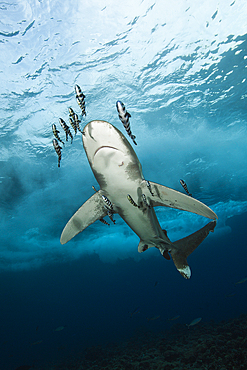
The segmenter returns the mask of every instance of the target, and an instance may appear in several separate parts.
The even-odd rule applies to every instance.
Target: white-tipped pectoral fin
[[[70,219],[64,228],[62,232],[60,240],[61,244],[65,244],[75,236],[97,220],[101,219],[107,215],[107,211],[102,202],[102,198],[101,191],[98,191],[84,203]]]
[[[143,181],[141,185],[142,191],[147,195],[148,195],[153,206],[164,206],[173,208],[187,211],[209,218],[214,220],[218,219],[217,215],[206,205],[190,196],[184,194],[180,192],[159,184],[151,182],[149,181],[153,195],[150,194],[150,190],[147,188],[146,181]]]

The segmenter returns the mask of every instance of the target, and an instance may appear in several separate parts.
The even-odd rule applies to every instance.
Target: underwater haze
[[[184,325],[197,318],[202,318],[201,322],[228,320],[247,312],[246,224],[247,220],[247,5],[246,0],[195,0],[128,0],[120,2],[112,0],[16,0],[0,1],[0,114],[1,118],[0,173],[0,287],[1,345],[0,369],[13,370],[21,366],[50,369],[64,359],[76,356],[89,346],[103,345],[128,340],[138,331],[167,332],[173,323],[172,318]],[[113,215],[117,223],[109,226],[97,221],[64,245],[60,245],[60,236],[64,226],[81,205],[99,189],[83,149],[81,132],[74,133],[72,126],[73,142],[65,140],[65,133],[59,122],[60,117],[69,125],[69,106],[79,115],[81,129],[91,120],[106,120],[121,130],[134,149],[141,163],[145,179],[185,193],[179,181],[183,179],[193,197],[209,206],[218,216],[216,228],[187,259],[193,273],[190,280],[185,280],[177,271],[172,261],[166,261],[155,247],[138,254],[139,238],[118,215]],[[155,207],[158,220],[172,241],[185,237],[206,225],[208,219],[194,214],[165,207]],[[138,145],[133,144],[118,116],[116,103],[121,100],[130,114],[130,126]],[[55,124],[63,141],[60,168],[53,144],[52,124]],[[86,115],[82,115],[76,100],[75,87],[77,83],[85,95]]]

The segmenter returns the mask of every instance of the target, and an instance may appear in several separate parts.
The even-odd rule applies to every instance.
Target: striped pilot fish
[[[144,206],[150,208],[152,207],[148,204],[147,199],[145,195],[146,194],[142,194],[142,198]]]
[[[70,117],[69,116],[69,120],[71,125],[74,130],[76,136],[77,130],[77,126],[74,120]]]
[[[131,117],[130,113],[127,112],[125,107],[123,103],[121,101],[117,101],[116,103],[116,107],[119,115],[119,118],[123,124],[128,134],[131,138],[136,146],[137,144],[135,140],[136,137],[132,134],[130,127],[130,125],[129,118]]]
[[[105,204],[106,208],[113,211],[113,206],[110,200],[104,195],[102,195],[102,198]]]
[[[62,147],[60,147],[57,140],[55,139],[53,139],[53,145],[56,152],[58,156],[58,167],[60,167],[61,155],[62,157],[61,151]]]
[[[69,117],[71,117],[75,122],[75,113],[71,107],[69,107]]]
[[[140,205],[139,207],[130,195],[129,193],[127,196],[128,201],[135,207],[140,208]]]
[[[190,193],[189,192],[186,184],[184,180],[180,179],[180,183],[188,195],[192,197],[192,194]]]
[[[154,193],[152,191],[150,182],[146,180],[146,184],[148,189],[152,196],[154,196]]]
[[[60,138],[58,134],[59,134],[59,131],[57,129],[55,124],[52,124],[52,130],[55,137],[55,138],[63,144],[65,143],[60,139]]]
[[[79,85],[75,85],[76,98],[77,102],[80,107],[82,111],[82,116],[85,115],[86,117],[85,104],[85,96],[81,90],[80,86]]]
[[[79,119],[77,114],[75,112],[75,116],[74,120],[77,128],[79,132],[81,132],[83,135],[83,131],[81,131],[80,124],[81,121]]]
[[[99,218],[99,221],[106,225],[110,226],[110,224],[105,220],[103,219],[105,218],[101,218],[100,220]]]
[[[102,198],[105,204],[105,207],[107,211],[107,214],[111,221],[115,224],[117,222],[113,219],[112,215],[113,217],[113,205],[109,199],[104,195],[102,195]]]
[[[72,145],[73,137],[70,131],[69,127],[61,117],[59,120],[59,121],[61,125],[65,132],[66,136],[66,141],[68,141],[68,134],[71,138],[71,143]]]

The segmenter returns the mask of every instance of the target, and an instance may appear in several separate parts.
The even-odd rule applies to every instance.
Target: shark
[[[74,214],[63,229],[60,239],[61,244],[65,244],[75,236],[97,220],[103,220],[108,214],[114,222],[111,215],[118,214],[139,237],[138,252],[143,252],[152,247],[156,247],[165,259],[172,259],[177,269],[182,276],[188,280],[191,276],[191,271],[187,261],[187,258],[209,234],[209,232],[213,232],[216,225],[217,215],[206,205],[190,196],[162,185],[146,180],[143,175],[141,164],[133,148],[121,131],[108,122],[101,120],[93,120],[84,127],[82,134],[83,145],[90,165],[94,175],[100,187],[98,191],[94,188],[95,192]],[[162,229],[155,212],[154,208],[162,206],[190,212],[211,219],[204,227],[190,235],[173,242],[169,238],[166,230]]]

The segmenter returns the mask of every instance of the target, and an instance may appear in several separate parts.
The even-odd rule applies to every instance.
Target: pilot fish
[[[138,144],[135,142],[135,138],[136,138],[132,133],[130,128],[130,124],[129,119],[131,117],[130,113],[127,112],[125,107],[123,103],[121,101],[117,101],[116,104],[117,109],[119,116],[119,118],[123,124],[126,130],[128,135],[130,136],[136,146]]]
[[[145,194],[142,194],[142,198],[144,206],[149,207],[147,208],[151,208],[152,207],[148,204]]]
[[[113,210],[113,206],[110,200],[104,195],[102,195],[102,198],[105,203],[105,204],[107,208],[108,209]]]
[[[65,132],[66,136],[66,141],[68,141],[68,134],[71,138],[71,143],[72,145],[73,137],[70,131],[69,127],[61,117],[59,120],[61,125]]]
[[[55,137],[55,138],[63,144],[65,143],[60,139],[60,138],[58,134],[59,134],[59,131],[57,129],[55,124],[52,124],[52,130]]]
[[[150,182],[146,180],[146,184],[148,189],[150,192],[153,197],[154,195],[154,193],[152,191]]]
[[[69,107],[69,117],[71,117],[75,122],[75,113],[71,107]]]
[[[74,130],[76,136],[77,131],[77,127],[75,122],[70,116],[69,119],[71,125]]]
[[[80,86],[76,85],[75,86],[76,98],[77,102],[80,107],[82,111],[82,116],[85,115],[86,117],[85,104],[85,96],[81,90]]]
[[[101,218],[99,221],[106,225],[110,226],[110,225],[106,220],[105,222],[104,218]]]
[[[75,112],[74,120],[77,128],[79,132],[81,132],[83,135],[83,131],[81,131],[80,127],[80,123],[81,121],[79,119],[77,114]]]
[[[61,155],[62,157],[61,151],[62,147],[60,147],[57,140],[55,139],[53,139],[53,145],[56,152],[58,156],[58,167],[60,167]]]
[[[102,198],[105,204],[105,207],[107,211],[107,214],[111,221],[115,224],[116,221],[114,220],[112,216],[113,216],[113,206],[110,200],[104,195],[102,195]]]
[[[131,197],[128,193],[127,198],[132,205],[136,207],[140,208],[135,202],[132,197]]]
[[[180,183],[186,192],[189,196],[192,196],[191,192],[190,194],[189,192],[186,184],[184,180],[180,179]]]

